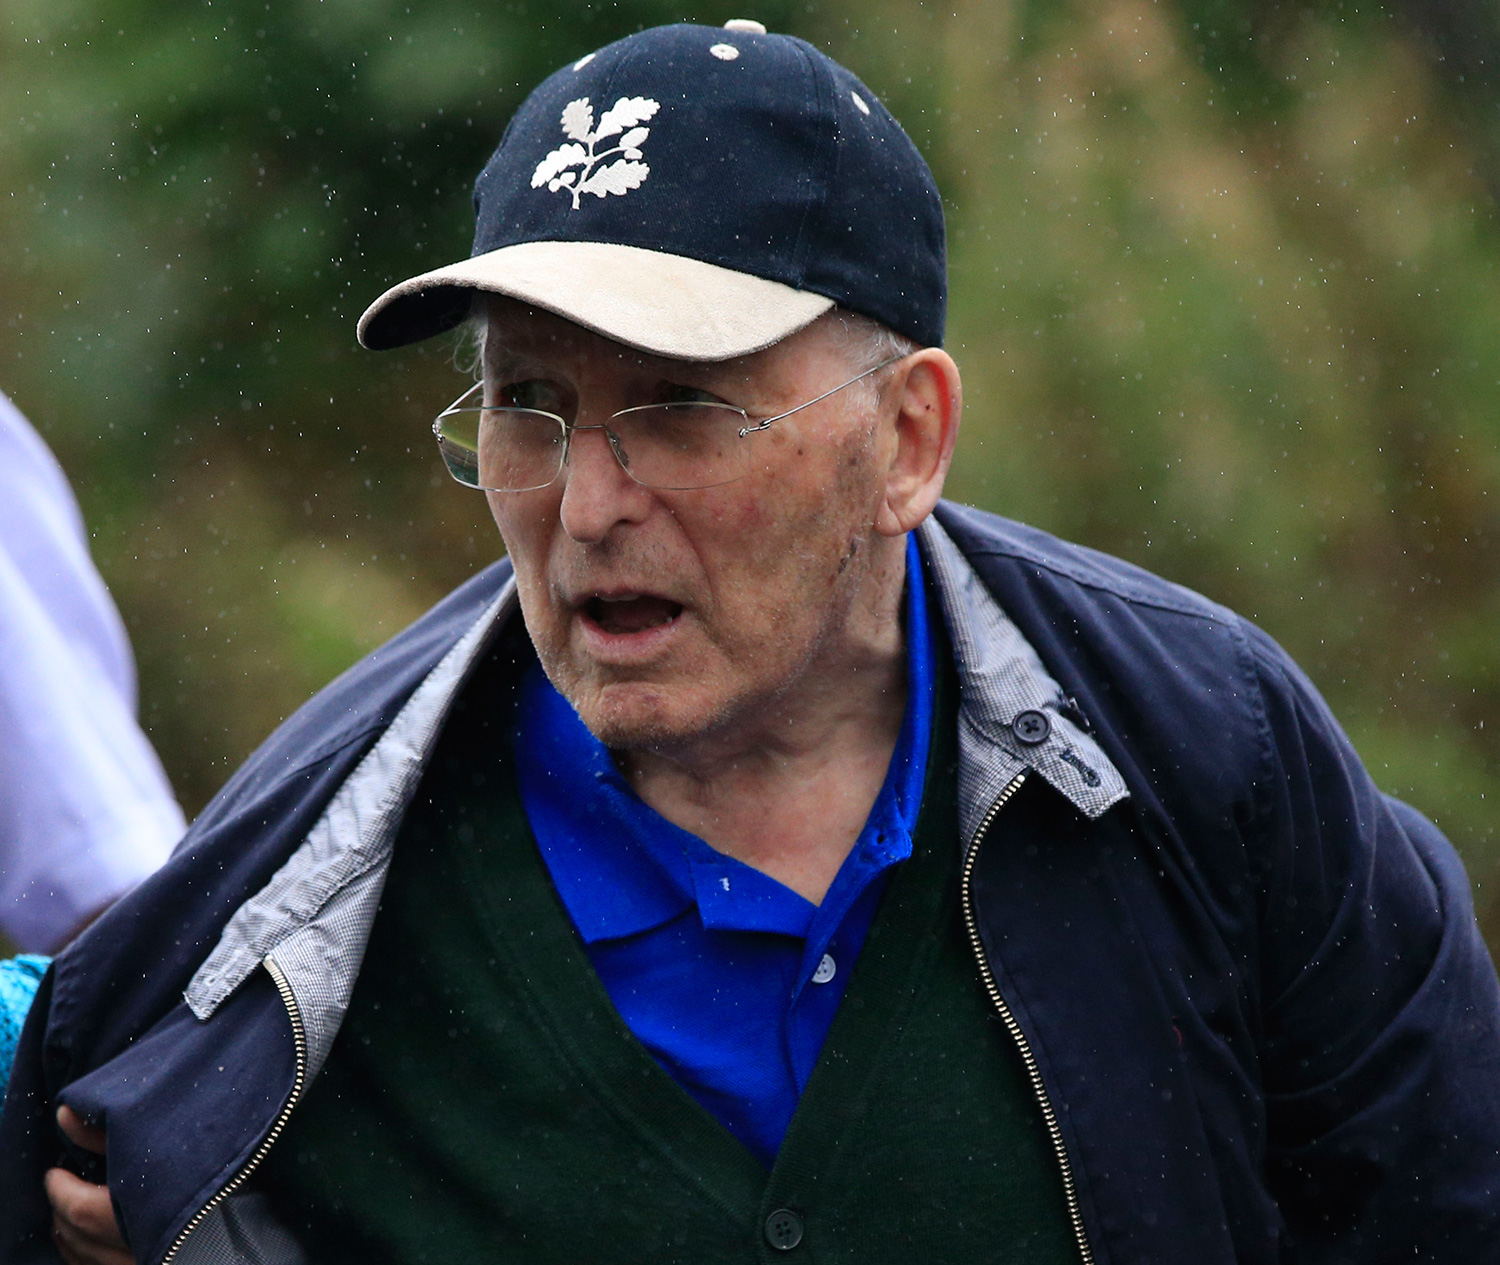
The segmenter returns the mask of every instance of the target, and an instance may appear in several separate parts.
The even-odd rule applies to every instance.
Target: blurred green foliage
[[[1487,795],[1500,795],[1500,521],[1500,233],[1494,213],[1497,97],[1484,72],[1496,41],[1485,10],[1448,6],[1424,29],[1375,4],[1274,5],[1238,0],[952,0],[941,9],[887,0],[766,1],[751,16],[824,46],[880,93],[929,156],[949,204],[953,296],[950,345],[965,370],[969,409],[951,493],[1140,562],[1253,616],[1292,651],[1334,705],[1379,782],[1432,814],[1464,851],[1491,943],[1500,946],[1500,845]],[[703,5],[344,0],[7,0],[0,31],[0,384],[39,425],[72,475],[95,533],[95,553],[131,627],[141,668],[143,717],[187,807],[195,810],[282,715],[499,550],[482,504],[443,476],[425,430],[429,417],[460,388],[448,345],[375,356],[354,346],[357,314],[390,283],[468,253],[470,183],[523,94],[555,66],[645,24],[733,16]]]

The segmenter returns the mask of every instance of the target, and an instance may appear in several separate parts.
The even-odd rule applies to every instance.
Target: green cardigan
[[[392,870],[349,1013],[327,1064],[266,1159],[259,1182],[319,1265],[436,1262],[708,1265],[759,1260],[1000,1262],[1029,1265],[1077,1262],[1057,1168],[1018,1057],[984,994],[959,911],[954,682],[946,672],[914,857],[895,870],[825,1047],[770,1173],[665,1071],[626,1029],[591,967],[536,850],[505,758],[510,709],[501,668],[488,663],[465,691],[397,842]]]

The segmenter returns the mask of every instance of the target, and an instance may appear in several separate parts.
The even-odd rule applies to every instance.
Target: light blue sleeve
[[[23,955],[12,959],[0,961],[0,1088],[8,1082],[23,1024],[42,979],[50,963],[50,958],[36,955]]]

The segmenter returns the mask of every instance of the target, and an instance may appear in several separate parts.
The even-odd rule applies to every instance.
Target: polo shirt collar
[[[565,698],[555,690],[535,661],[524,675],[517,704],[515,742],[518,787],[532,828],[560,896],[585,943],[639,933],[670,921],[692,907],[696,888],[684,845],[692,836],[654,813],[635,795],[603,745],[587,729]]]

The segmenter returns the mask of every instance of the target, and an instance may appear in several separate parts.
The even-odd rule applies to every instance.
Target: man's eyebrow
[[[485,348],[484,367],[486,373],[501,376],[509,376],[526,365],[528,359],[506,346],[491,344]]]

